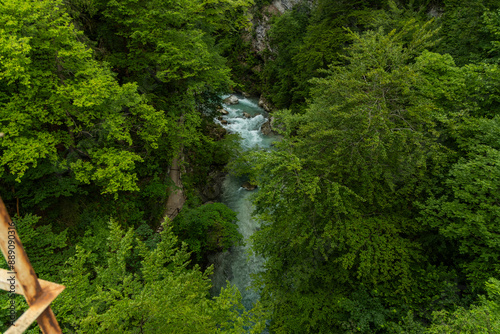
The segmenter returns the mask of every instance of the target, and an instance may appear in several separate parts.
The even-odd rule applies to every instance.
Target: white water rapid
[[[218,254],[211,259],[215,266],[215,270],[212,279],[213,286],[212,295],[219,295],[221,287],[226,285],[227,279],[238,288],[242,295],[242,302],[246,309],[250,309],[259,297],[258,293],[248,289],[252,281],[250,274],[259,272],[262,267],[263,259],[248,252],[251,246],[249,238],[258,228],[258,222],[252,219],[251,214],[253,210],[249,197],[252,193],[259,190],[248,191],[240,186],[247,180],[240,177],[228,175],[225,180],[223,186],[222,202],[237,213],[239,232],[243,235],[245,246],[234,247],[228,252]],[[275,140],[275,136],[264,136],[260,130],[261,126],[267,121],[267,113],[259,107],[256,99],[236,95],[239,99],[239,103],[235,105],[222,105],[228,114],[221,117],[228,123],[223,125],[217,118],[216,122],[220,124],[230,133],[236,133],[240,135],[242,148],[246,150],[258,146],[264,148],[269,148],[271,143]],[[243,116],[244,111],[253,117],[247,118]]]

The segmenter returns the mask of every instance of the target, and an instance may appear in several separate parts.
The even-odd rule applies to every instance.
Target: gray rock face
[[[239,99],[236,96],[232,95],[222,101],[226,104],[231,105],[237,104],[239,103]]]
[[[302,1],[303,0],[276,0],[270,5],[276,8],[279,12],[281,14],[282,14],[286,11],[290,10],[294,7],[293,6]]]
[[[269,43],[267,39],[267,32],[270,28],[270,24],[269,21],[272,16],[276,15],[280,15],[290,10],[297,4],[301,2],[305,2],[312,6],[313,0],[274,0],[271,4],[263,8],[262,13],[262,18],[258,21],[254,23],[255,39],[252,40],[252,45],[255,51],[260,52],[266,49],[270,49]]]

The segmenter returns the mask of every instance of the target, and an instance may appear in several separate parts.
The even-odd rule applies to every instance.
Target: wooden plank
[[[52,301],[64,290],[64,286],[48,282],[51,285],[47,285],[43,293],[28,309],[4,334],[18,334],[22,333],[29,328],[32,323],[47,309]]]
[[[3,269],[0,268],[0,288],[1,290],[10,291],[11,283],[12,282],[8,280],[13,276],[16,276],[15,283],[15,293],[17,294],[24,295],[21,286],[20,287],[19,282],[17,279],[17,275],[13,274],[12,273],[11,271]],[[54,288],[55,286],[62,287],[64,290],[64,286],[48,281],[40,279],[38,279],[38,281],[43,291],[44,290],[45,291],[47,287]]]
[[[2,199],[0,197],[0,248],[11,270],[10,271],[16,272],[16,284],[19,284],[20,289],[30,307],[45,293],[32,267],[28,257],[23,247],[13,223],[7,211]],[[48,334],[57,334],[62,333],[58,323],[50,307],[46,307],[37,320],[37,321],[43,333]]]

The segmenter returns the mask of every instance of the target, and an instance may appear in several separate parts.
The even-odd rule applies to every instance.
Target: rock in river
[[[257,185],[254,185],[247,181],[247,182],[244,183],[240,186],[243,187],[245,189],[250,191],[256,189],[257,187]]]
[[[226,104],[231,105],[237,104],[239,103],[239,99],[234,95],[232,95],[222,101]]]
[[[271,134],[272,133],[272,129],[269,120],[268,120],[261,126],[261,130],[262,134],[267,135]]]

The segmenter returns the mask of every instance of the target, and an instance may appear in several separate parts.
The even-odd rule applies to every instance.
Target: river
[[[215,255],[211,260],[216,265],[212,280],[213,285],[212,294],[217,296],[227,279],[238,288],[242,295],[242,302],[246,309],[251,309],[253,305],[259,298],[258,292],[248,289],[252,282],[251,274],[257,273],[262,269],[263,259],[250,252],[250,237],[260,226],[252,217],[253,208],[248,196],[259,189],[249,191],[241,187],[245,178],[228,175],[223,184],[223,192],[221,201],[237,213],[239,232],[243,235],[245,246],[233,247],[230,251]],[[224,109],[228,111],[228,115],[221,116],[228,123],[221,125],[230,133],[236,133],[240,135],[241,147],[245,150],[256,147],[269,148],[272,142],[276,140],[275,135],[265,136],[260,130],[261,126],[269,119],[266,112],[258,106],[258,100],[253,98],[246,98],[236,95],[239,99],[239,103],[235,105],[223,105]],[[243,116],[244,112],[251,114],[251,119]],[[215,121],[220,124],[220,120]]]

